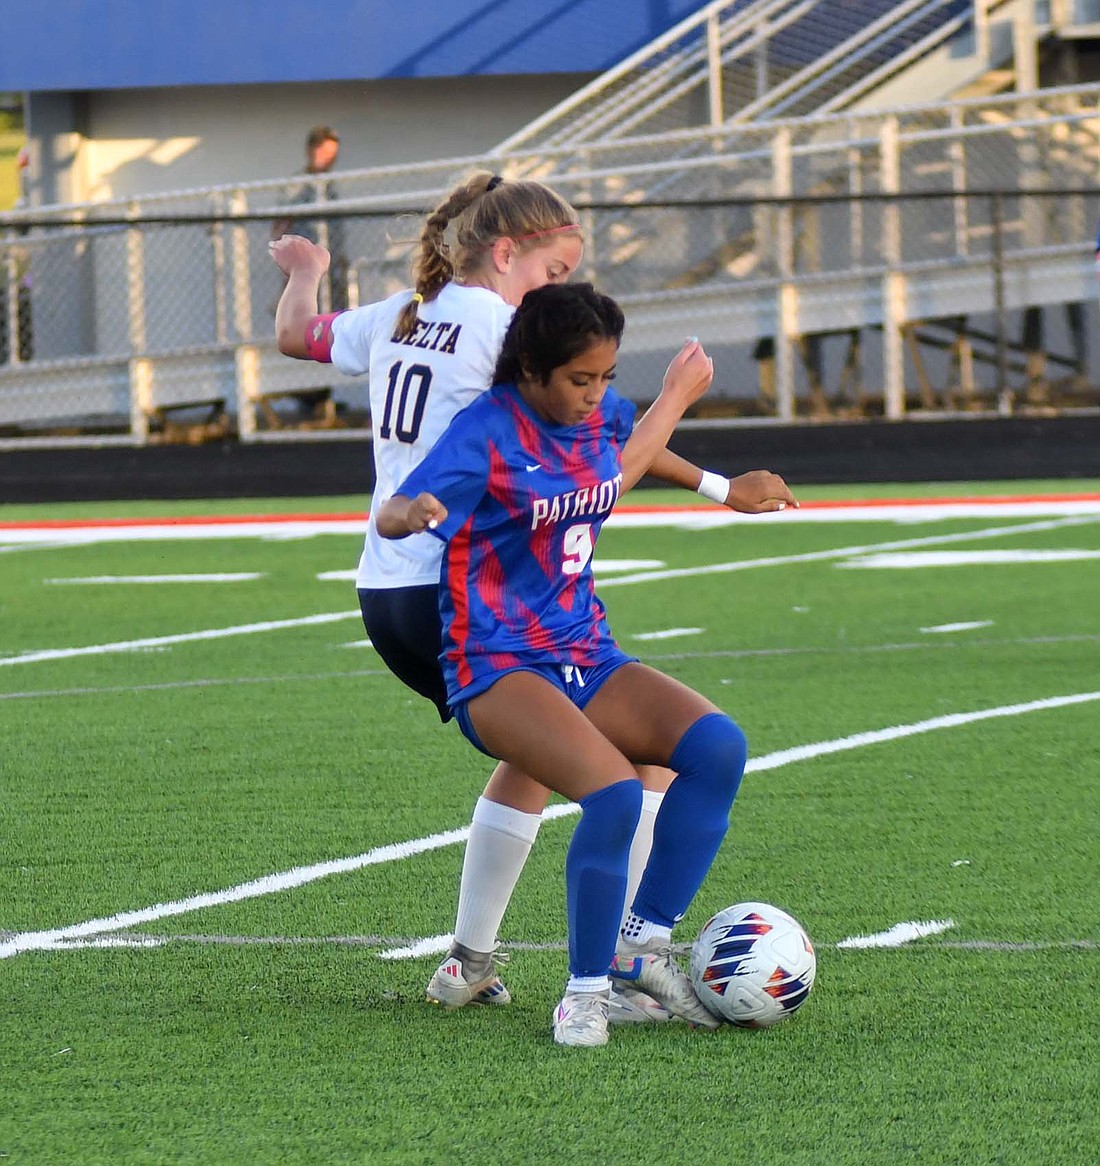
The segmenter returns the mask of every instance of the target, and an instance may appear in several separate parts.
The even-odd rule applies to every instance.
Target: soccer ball
[[[812,943],[801,925],[791,916],[771,904],[748,902],[727,907],[708,920],[693,943],[689,972],[696,991],[703,1004],[719,1018],[739,1027],[766,1028],[790,1017],[807,999],[815,978],[816,960]]]

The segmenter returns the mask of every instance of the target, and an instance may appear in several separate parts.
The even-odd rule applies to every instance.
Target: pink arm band
[[[327,314],[314,316],[307,326],[305,334],[305,348],[307,358],[324,363],[331,363],[331,354],[333,342],[332,322],[340,312],[335,312]]]

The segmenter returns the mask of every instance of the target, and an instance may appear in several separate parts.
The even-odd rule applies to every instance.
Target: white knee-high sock
[[[455,940],[475,952],[489,952],[495,948],[500,924],[541,823],[541,815],[527,813],[480,797],[475,808],[465,852],[455,930]]]
[[[629,913],[652,847],[655,820],[664,797],[664,791],[643,790],[642,809],[630,851],[627,884],[623,917],[624,922]]]

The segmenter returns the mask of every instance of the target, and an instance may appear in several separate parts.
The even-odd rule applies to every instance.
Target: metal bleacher
[[[650,385],[684,334],[698,334],[719,354],[723,378],[709,395],[732,414],[788,421],[800,416],[1095,407],[1096,357],[1081,306],[1095,297],[1092,238],[1100,209],[1100,85],[1039,86],[1040,60],[1055,45],[1097,34],[1082,0],[899,0],[728,0],[710,4],[484,156],[340,173],[338,211],[354,250],[347,291],[352,306],[405,285],[410,246],[394,239],[394,212],[429,207],[453,180],[477,166],[548,181],[582,209],[587,241],[584,274],[622,301],[629,321],[622,361]],[[269,308],[280,286],[266,254],[266,232],[286,189],[283,183],[254,184],[52,210],[29,229],[18,215],[0,215],[0,269],[7,273],[0,362],[0,442],[100,439],[141,442],[172,437],[174,417],[191,417],[190,436],[234,428],[243,441],[283,439],[365,419],[364,387],[324,368],[278,357]],[[18,349],[16,283],[27,265],[34,272],[35,346],[29,360]],[[344,408],[298,424],[276,409],[280,400],[326,388]]]
[[[729,344],[755,344],[763,405],[785,420],[796,415],[800,388],[810,413],[829,413],[823,358],[825,344],[840,341],[833,381],[853,380],[868,356],[860,335],[875,330],[883,413],[898,418],[915,402],[924,409],[982,408],[975,362],[993,368],[993,409],[1052,404],[1051,385],[1080,391],[1090,379],[1081,304],[1095,299],[1092,235],[1100,205],[1091,196],[1098,168],[1096,94],[1090,87],[1038,90],[1040,46],[1062,36],[1095,34],[1078,5],[1035,6],[1030,0],[908,0],[902,4],[759,1],[712,4],[500,145],[522,170],[562,187],[631,206],[723,198],[748,202],[694,249],[649,287],[632,286],[626,272],[659,267],[646,254],[669,237],[668,223],[650,231],[636,212],[602,218],[603,249],[619,257],[601,276],[624,301],[643,344],[669,344],[689,330]],[[939,352],[948,363],[939,393],[928,368]],[[1020,339],[1005,334],[1005,321],[1018,316]],[[1052,331],[1070,348],[1067,355],[1049,344]],[[1014,394],[1007,381],[1013,371],[1023,390]],[[705,129],[672,128],[693,118]]]
[[[967,0],[714,0],[709,4],[503,142],[498,149],[506,154],[538,148],[578,147],[685,128],[703,123],[716,127],[775,117],[807,116],[847,107],[860,89],[870,89],[960,32],[975,15]],[[987,0],[980,7],[983,16],[990,6]]]

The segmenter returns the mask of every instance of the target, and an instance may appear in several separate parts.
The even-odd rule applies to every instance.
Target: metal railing
[[[1013,36],[992,39],[989,33],[996,14],[1022,20],[1031,39],[1050,28],[1049,4],[1037,15],[1034,0],[755,0],[714,0],[502,142],[497,151],[502,154],[597,144],[643,133],[661,133],[692,127],[709,127],[843,110],[888,78],[954,40],[954,56],[968,56],[972,78],[1014,55]],[[948,84],[959,83],[953,71],[942,72]]]
[[[628,316],[623,383],[639,397],[652,395],[672,346],[685,334],[698,334],[717,352],[720,377],[710,397],[733,415],[785,419],[836,412],[899,417],[914,409],[1092,408],[1098,376],[1081,313],[1093,310],[1092,242],[1100,209],[1100,86],[1083,86],[998,99],[902,110],[888,116],[840,115],[603,143],[552,176],[553,184],[580,207],[588,241],[582,274],[622,300]],[[254,184],[0,217],[0,439],[10,443],[91,439],[133,442],[232,433],[244,440],[278,439],[366,424],[366,387],[319,365],[282,358],[274,349],[272,312],[282,281],[265,248],[271,223],[288,209],[285,183]],[[335,175],[339,199],[309,209],[324,232],[339,220],[348,269],[336,293],[352,305],[379,299],[404,286],[418,218],[454,180],[480,164],[524,171],[528,157],[472,158]]]

